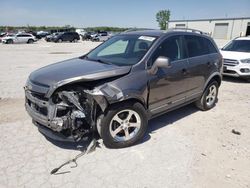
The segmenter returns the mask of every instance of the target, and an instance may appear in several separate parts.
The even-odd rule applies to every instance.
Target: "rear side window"
[[[185,38],[187,48],[189,56],[189,57],[193,57],[209,54],[210,52],[209,53],[209,48],[203,37],[196,36],[192,35],[186,35]]]

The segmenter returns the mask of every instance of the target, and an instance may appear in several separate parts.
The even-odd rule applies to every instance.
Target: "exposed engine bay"
[[[74,141],[78,141],[87,136],[91,133],[96,130],[95,121],[96,123],[96,116],[99,112],[105,108],[107,102],[105,100],[103,96],[97,96],[94,92],[82,87],[76,86],[78,87],[67,87],[67,89],[63,88],[57,91],[48,99],[32,91],[26,90],[26,108],[31,117],[32,117],[35,124],[40,126],[44,126],[52,130],[61,134],[67,138],[73,138]],[[97,104],[98,100],[101,105]]]

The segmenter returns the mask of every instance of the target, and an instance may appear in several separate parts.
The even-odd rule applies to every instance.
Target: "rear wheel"
[[[29,39],[27,43],[30,44],[34,43],[34,40],[33,39]]]
[[[218,91],[219,86],[217,81],[212,81],[207,87],[204,92],[201,98],[195,102],[196,106],[200,109],[204,111],[209,110],[214,107],[217,101]]]
[[[111,148],[122,148],[127,147],[133,145],[137,142],[142,139],[147,129],[147,124],[148,124],[146,112],[143,106],[139,103],[133,103],[129,102],[125,103],[111,106],[105,115],[102,115],[99,120],[98,127],[99,133],[106,147]]]
[[[76,42],[79,40],[75,39],[72,41],[76,43]]]

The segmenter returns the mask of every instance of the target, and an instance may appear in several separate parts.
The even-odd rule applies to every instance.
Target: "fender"
[[[203,92],[205,90],[209,83],[214,77],[219,76],[220,80],[221,83],[222,77],[222,76],[220,72],[215,72],[209,76],[205,84],[204,83]]]

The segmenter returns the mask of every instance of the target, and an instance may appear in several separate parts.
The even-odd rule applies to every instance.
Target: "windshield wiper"
[[[113,63],[105,61],[101,59],[91,59],[86,56],[85,55],[85,59],[92,61],[94,61],[105,64],[113,65]]]
[[[93,61],[95,61],[105,64],[114,65],[110,62],[104,61],[100,59],[96,59]]]

